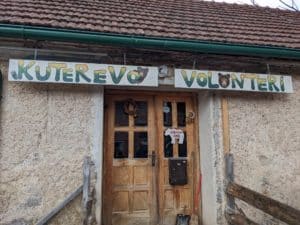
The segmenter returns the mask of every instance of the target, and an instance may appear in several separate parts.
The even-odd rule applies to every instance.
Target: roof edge
[[[0,37],[20,38],[24,39],[43,40],[67,42],[75,42],[121,46],[128,46],[138,48],[150,48],[154,49],[178,51],[193,52],[214,54],[237,55],[263,57],[291,59],[296,59],[300,60],[300,49],[254,45],[226,43],[199,41],[178,39],[160,38],[140,36],[135,36],[107,33],[83,31],[79,30],[59,29],[44,27],[18,25],[4,24],[0,24]]]

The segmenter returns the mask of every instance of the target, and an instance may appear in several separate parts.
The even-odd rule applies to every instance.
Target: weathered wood
[[[227,183],[231,183],[234,182],[234,170],[233,155],[231,154],[226,154],[225,157],[226,175]],[[234,197],[230,195],[227,195],[227,206],[232,209],[234,209],[235,204]]]
[[[240,199],[255,207],[276,218],[290,225],[299,225],[300,217],[300,211],[291,207],[280,202],[269,198],[261,194],[244,187],[234,183],[229,183],[227,189],[227,194]]]
[[[135,142],[135,132],[140,131],[148,132],[148,154],[152,154],[152,150],[156,150],[155,141],[156,142],[153,116],[154,114],[153,97],[139,94],[129,94],[127,91],[127,94],[107,95],[107,101],[106,116],[107,114],[106,127],[107,135],[104,154],[104,182],[103,186],[104,190],[103,203],[103,224],[150,224],[151,220],[156,220],[156,212],[155,210],[156,204],[154,192],[154,167],[151,166],[152,162],[151,158],[138,159],[134,157]],[[127,98],[131,98],[135,101],[143,101],[147,102],[147,126],[142,128],[135,125],[135,120],[134,116],[128,116],[128,125],[120,127],[114,122],[118,115],[116,112],[116,102],[129,100]],[[127,132],[128,158],[118,159],[114,158],[115,138],[115,132]],[[137,216],[136,211],[143,208],[144,212]]]
[[[64,201],[62,202],[50,212],[36,223],[36,225],[45,225],[57,214],[67,205],[81,193],[82,193],[83,188],[82,184],[81,186],[76,189],[76,190],[66,197]]]
[[[233,155],[231,154],[227,154],[225,155],[226,171],[226,177],[228,182],[230,183],[234,182],[234,170],[233,159]]]
[[[241,214],[237,213],[231,213],[227,212],[226,211],[225,216],[229,224],[234,225],[260,225],[252,221],[245,216]]]
[[[163,125],[164,124],[163,109],[164,102],[171,102],[172,109],[171,111],[173,128],[174,127],[178,126],[178,117],[177,102],[185,102],[186,106],[186,112],[193,112],[197,114],[196,106],[193,105],[192,97],[184,97],[177,94],[177,96],[161,95],[157,96],[155,109],[156,113],[156,124],[158,137],[157,142],[158,146],[159,172],[158,174],[159,178],[158,188],[159,202],[159,215],[161,224],[173,224],[172,219],[175,218],[177,213],[189,214],[190,215],[196,217],[198,213],[193,210],[193,206],[196,190],[195,189],[199,183],[199,176],[197,177],[193,174],[194,170],[193,168],[198,166],[193,163],[192,154],[197,154],[197,152],[193,153],[195,146],[195,136],[198,134],[194,125],[195,120],[187,121],[185,128],[180,128],[185,131],[187,140],[187,149],[188,149],[186,158],[188,166],[187,173],[189,176],[188,185],[182,186],[172,186],[165,180],[168,180],[168,158],[165,157],[164,152],[164,136],[163,136],[165,129]],[[175,144],[173,147],[173,157],[175,158],[179,157],[179,145]],[[191,220],[189,224],[193,224]]]
[[[86,157],[84,158],[83,171],[83,196],[82,200],[83,210],[83,225],[87,225],[88,223],[88,219],[91,212],[90,213],[91,208],[89,203],[90,203],[91,200],[90,195],[90,171],[91,161],[90,157]]]
[[[130,93],[118,90],[109,90],[106,96],[107,100],[107,105],[106,112],[107,118],[106,123],[107,135],[104,156],[104,171],[103,220],[104,224],[157,224],[162,223],[167,224],[171,224],[177,213],[185,213],[193,216],[190,224],[198,224],[198,216],[200,210],[194,210],[194,198],[198,201],[196,197],[196,192],[199,182],[199,173],[194,176],[193,172],[200,171],[199,160],[195,159],[196,151],[196,119],[187,124],[183,129],[186,133],[185,138],[188,138],[187,145],[187,154],[186,158],[188,163],[189,184],[184,186],[171,186],[168,182],[168,160],[164,155],[164,140],[163,113],[164,102],[171,102],[172,106],[172,123],[175,127],[178,123],[177,102],[185,102],[186,106],[186,112],[194,112],[197,116],[197,110],[196,105],[193,100],[194,94],[190,93],[183,93],[182,95],[174,92],[163,95],[156,92],[142,92],[133,91]],[[147,102],[148,114],[148,121],[147,126],[141,127],[134,125],[134,117],[130,116],[127,126],[120,127],[115,124],[115,116],[117,116],[115,108],[115,102],[128,99],[132,98],[136,101],[143,101]],[[148,132],[148,154],[150,155],[154,149],[157,157],[155,166],[151,166],[153,160],[149,159],[134,159],[134,131]],[[115,131],[128,132],[128,158],[118,159],[114,159],[114,134]],[[173,146],[173,156],[178,157],[179,148],[177,144]],[[137,211],[142,208],[143,214]],[[201,190],[199,186],[199,195]],[[197,221],[197,223],[192,223],[193,221]],[[174,210],[170,210],[172,206]]]
[[[229,118],[228,101],[228,97],[226,96],[222,96],[221,104],[222,108],[222,117],[223,135],[223,143],[224,153],[226,154],[230,153],[230,136],[229,131],[230,133],[229,124]]]
[[[3,82],[3,77],[1,69],[0,72],[0,101],[2,100],[2,96]]]

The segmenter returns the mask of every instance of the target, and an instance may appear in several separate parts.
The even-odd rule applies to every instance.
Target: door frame
[[[194,144],[195,146],[193,160],[193,203],[193,211],[198,217],[198,224],[202,224],[202,204],[201,175],[200,154],[199,131],[200,124],[199,123],[198,94],[194,92],[179,92],[181,97],[189,97],[193,100],[191,102],[195,113],[194,126]],[[155,97],[163,95],[170,98],[178,96],[178,92],[156,91],[137,91],[133,90],[113,89],[106,89],[104,95],[104,129],[103,154],[103,159],[105,159],[106,149],[108,145],[107,131],[108,127],[108,120],[106,119],[108,116],[108,110],[106,110],[107,101],[109,101],[109,96],[120,96],[124,95],[128,96],[128,98],[136,96],[142,97],[143,96],[153,96],[154,98],[153,104],[156,105]],[[102,177],[102,196],[106,194],[104,192],[105,188],[104,186],[105,184],[105,164],[103,164]],[[158,191],[159,187],[159,181],[155,181],[153,190],[154,192]],[[156,208],[158,212],[156,214],[158,218],[160,217],[159,212],[159,199],[156,202]],[[104,208],[103,197],[102,199],[102,213]],[[159,198],[159,195],[154,193],[154,198]],[[156,173],[158,169],[159,170],[158,166],[155,167]],[[101,221],[105,221],[103,218],[103,212]],[[157,112],[154,111],[155,118]],[[158,141],[154,144],[158,145]]]

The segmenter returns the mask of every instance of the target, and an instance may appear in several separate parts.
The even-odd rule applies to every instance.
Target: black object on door
[[[172,185],[185,185],[188,183],[187,174],[187,160],[185,159],[169,159],[169,184]]]
[[[189,225],[189,224],[191,217],[192,216],[188,215],[178,214],[176,218],[176,225]]]

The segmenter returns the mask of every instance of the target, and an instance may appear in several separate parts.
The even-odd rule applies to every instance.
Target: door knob
[[[151,157],[151,163],[152,167],[154,167],[156,163],[156,155],[155,151],[151,151],[153,152],[148,156]]]

